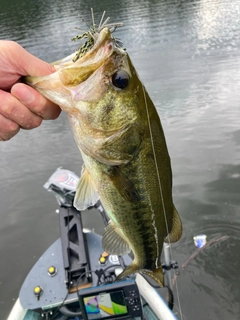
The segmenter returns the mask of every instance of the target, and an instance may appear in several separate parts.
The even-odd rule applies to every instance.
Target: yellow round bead
[[[55,272],[55,266],[54,268],[53,266],[49,268],[48,271],[50,274],[56,273]]]
[[[40,286],[36,286],[34,289],[34,292],[35,294],[39,294],[41,291],[42,290]]]
[[[106,259],[104,257],[100,257],[99,261],[101,262],[99,263],[103,263],[101,264],[105,263]]]

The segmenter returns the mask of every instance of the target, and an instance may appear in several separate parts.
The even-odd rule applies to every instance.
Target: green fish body
[[[52,75],[37,78],[27,77],[26,81],[49,99],[56,103],[69,114],[69,118],[74,137],[82,155],[84,163],[74,202],[77,209],[83,210],[100,200],[111,220],[104,233],[102,242],[103,248],[107,253],[121,255],[132,251],[134,255],[134,261],[119,275],[118,279],[136,272],[144,273],[155,279],[162,287],[164,282],[160,258],[164,241],[169,242],[175,242],[181,237],[182,229],[181,221],[173,203],[172,194],[172,176],[170,160],[163,131],[158,114],[153,104],[139,78],[126,51],[121,48],[113,37],[107,26],[94,35],[94,45],[81,57],[72,62],[73,55],[55,63],[57,71]]]

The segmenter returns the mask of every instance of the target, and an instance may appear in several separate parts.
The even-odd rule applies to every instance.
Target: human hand
[[[27,75],[34,76],[43,76],[55,72],[54,67],[47,63],[35,57],[18,44],[12,41],[0,40],[0,141],[5,141],[10,139],[17,134],[20,129],[32,129],[38,127],[41,123],[43,119],[56,119],[59,115],[61,111],[59,107],[45,98],[34,89],[27,85],[20,82],[20,78]]]

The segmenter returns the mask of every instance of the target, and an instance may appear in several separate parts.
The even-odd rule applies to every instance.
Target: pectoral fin
[[[182,233],[182,223],[179,215],[175,207],[174,208],[172,224],[172,228],[171,231],[168,235],[164,240],[164,242],[169,243],[177,242],[181,237]]]
[[[91,206],[95,205],[98,200],[99,200],[99,196],[93,185],[89,172],[83,166],[82,173],[82,174],[78,184],[76,194],[74,200],[74,205],[79,211],[84,210]]]
[[[108,226],[107,226],[103,235],[102,244],[103,248],[108,254],[112,254],[121,255],[129,253],[131,250],[122,233],[120,229],[111,221]]]

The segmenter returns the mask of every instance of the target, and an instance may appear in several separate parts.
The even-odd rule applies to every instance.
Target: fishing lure
[[[85,21],[80,15],[80,17],[89,29],[89,31],[85,31],[77,28],[76,29],[84,33],[82,33],[72,38],[72,41],[76,41],[84,39],[87,39],[83,45],[78,47],[76,54],[72,60],[74,62],[75,62],[80,58],[86,54],[93,46],[98,36],[102,29],[106,27],[111,31],[111,33],[115,31],[116,28],[123,25],[122,23],[113,23],[107,24],[111,17],[108,17],[103,23],[103,21],[105,14],[105,10],[103,13],[99,24],[97,28],[95,22],[93,9],[91,7],[92,21],[92,27],[89,27],[87,23]],[[122,47],[122,44],[120,40],[116,38],[112,37],[112,38],[115,42],[117,46]]]

